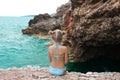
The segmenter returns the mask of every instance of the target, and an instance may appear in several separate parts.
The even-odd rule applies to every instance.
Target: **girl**
[[[54,44],[50,46],[49,45],[48,52],[49,60],[51,63],[50,68],[50,72],[53,76],[54,75],[60,76],[66,74],[66,66],[68,62],[68,51],[67,47],[61,45],[62,39],[64,33],[60,30],[56,29],[58,30],[51,31],[48,33],[52,35],[52,39],[54,40]]]

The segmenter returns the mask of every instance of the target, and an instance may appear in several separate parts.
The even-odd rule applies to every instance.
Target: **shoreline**
[[[77,72],[67,72],[67,74],[63,76],[54,76],[49,73],[49,69],[48,67],[32,66],[29,65],[29,66],[24,67],[20,68],[12,67],[14,68],[1,69],[0,67],[0,80],[120,80],[120,72],[89,72],[85,73]],[[50,36],[46,35],[48,36],[46,36],[39,34],[34,34],[31,36],[39,37],[37,38],[43,39],[47,39],[51,40]]]
[[[51,40],[51,37],[48,35],[44,35],[40,33],[39,34],[35,34],[31,35],[37,37],[41,39],[47,39]]]
[[[118,72],[89,72],[85,73],[77,72],[67,72],[67,74],[63,76],[54,76],[49,73],[49,69],[48,67],[44,67],[36,66],[37,67],[27,66],[29,67],[21,68],[15,68],[15,67],[7,69],[0,69],[0,80],[119,80],[120,78],[120,73]]]

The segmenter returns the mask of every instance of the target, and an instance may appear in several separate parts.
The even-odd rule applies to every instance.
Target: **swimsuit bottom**
[[[53,68],[51,65],[50,67],[50,72],[51,74],[56,76],[60,76],[66,71],[66,67],[62,68]]]

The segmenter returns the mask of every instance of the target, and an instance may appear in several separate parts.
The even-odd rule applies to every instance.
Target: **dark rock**
[[[43,32],[47,33],[53,26],[53,22],[57,21],[56,20],[55,18],[50,16],[50,15],[46,13],[47,14],[41,14],[34,17],[34,19],[31,19],[29,22],[29,27],[25,29],[22,30],[23,34],[28,34],[29,35],[34,34],[38,34],[42,32]]]
[[[78,56],[79,54],[79,59],[78,57],[77,61],[87,60],[96,57],[101,56],[108,57],[114,59],[120,60],[120,49],[119,51],[120,45],[120,1],[118,0],[71,0],[72,4],[73,13],[75,22],[75,27],[72,35],[73,39],[71,40],[73,44],[72,51],[70,52],[76,54]]]

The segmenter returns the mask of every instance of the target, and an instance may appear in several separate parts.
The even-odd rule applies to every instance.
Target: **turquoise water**
[[[34,36],[23,35],[21,31],[23,29],[27,27],[28,25],[28,21],[34,17],[0,17],[0,68],[7,69],[5,68],[20,67],[25,67],[29,65],[33,66],[37,66],[48,67],[49,65],[49,63],[47,55],[47,49],[46,44],[50,42],[50,40],[46,39],[40,39]],[[99,58],[98,59],[94,59],[86,62],[74,62],[76,63],[70,62],[67,66],[67,70],[70,71],[74,71],[86,73],[86,72],[91,71],[103,72],[116,71],[120,72],[120,61],[114,61],[109,59]]]
[[[26,67],[27,65],[36,66],[48,66],[49,64],[47,54],[47,47],[44,45],[50,41],[46,39],[40,39],[34,36],[23,35],[21,31],[23,29],[27,27],[28,25],[28,21],[34,17],[0,17],[0,68],[4,68],[5,70],[5,68],[18,67]]]

